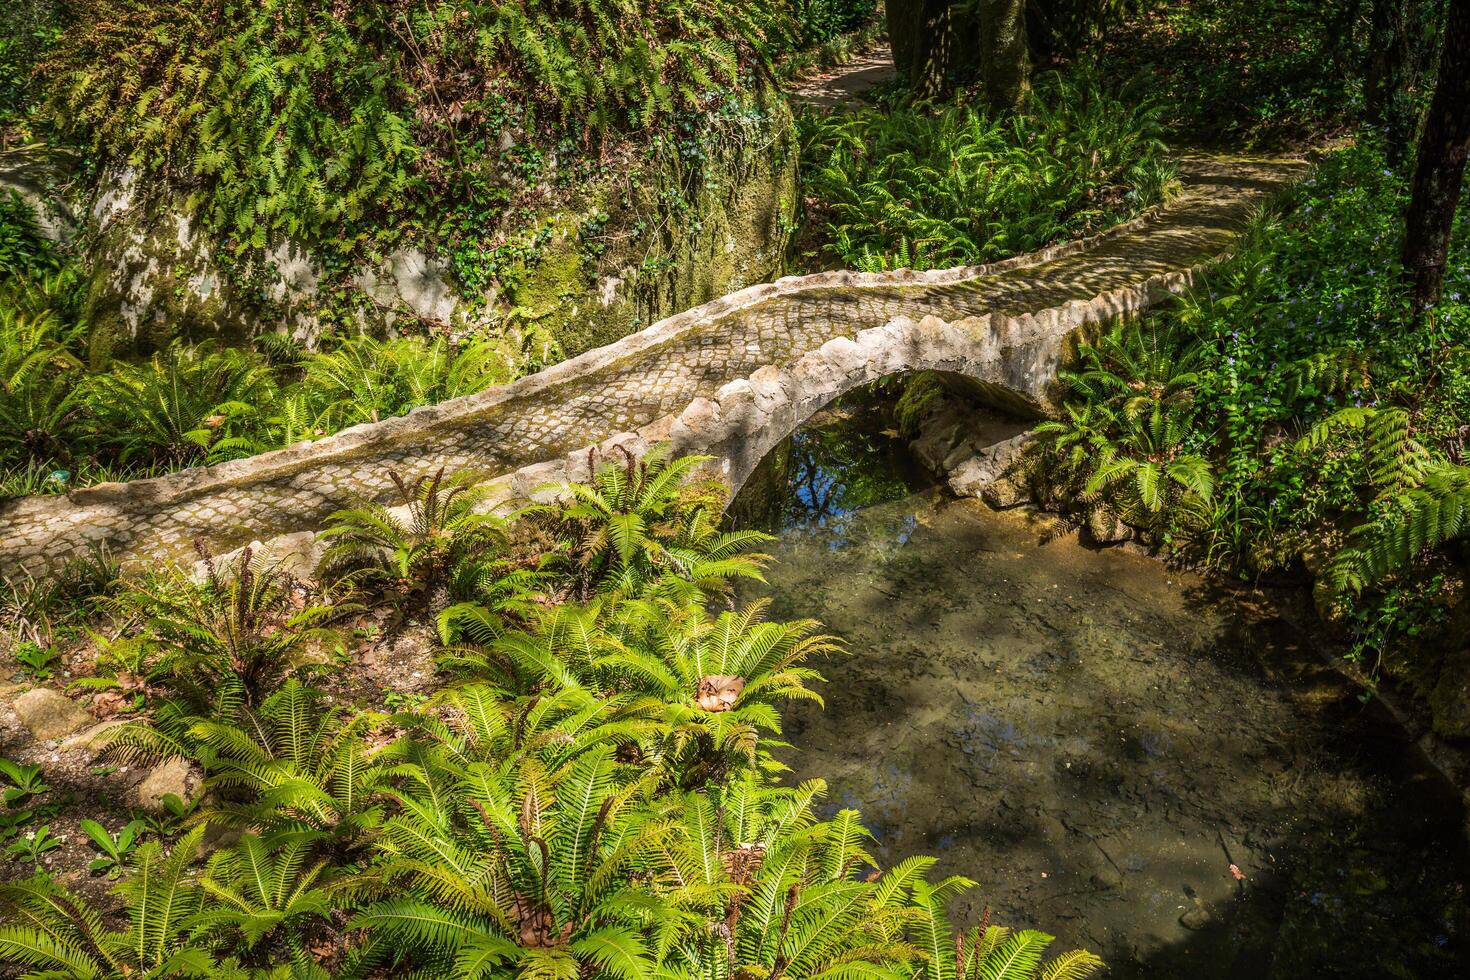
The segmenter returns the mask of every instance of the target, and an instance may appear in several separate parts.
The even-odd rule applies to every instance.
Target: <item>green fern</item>
[[[257,704],[279,682],[309,666],[312,648],[336,637],[327,623],[345,610],[306,604],[304,587],[293,582],[277,564],[265,561],[248,548],[224,569],[206,555],[204,576],[200,581],[177,569],[137,579],[110,601],[118,611],[145,622],[144,642],[155,647],[148,671],[155,676],[167,675],[167,683],[201,710],[207,707],[226,715],[235,703]]]
[[[1387,576],[1406,568],[1427,549],[1441,545],[1470,533],[1470,468],[1445,464],[1435,464],[1416,471],[1415,484],[1386,497],[1384,514],[1358,527],[1349,536],[1345,545],[1319,577],[1319,587],[1336,594],[1360,591]]]
[[[468,472],[446,477],[442,469],[408,482],[396,473],[389,474],[398,491],[403,516],[381,505],[370,504],[334,512],[320,538],[327,543],[318,571],[328,581],[345,577],[380,588],[393,588],[416,595],[431,619],[436,621],[454,599],[472,600],[475,593],[453,595],[454,586],[471,590],[494,567],[507,542],[503,519],[480,510],[487,492]]]
[[[1376,490],[1380,498],[1394,496],[1419,484],[1431,462],[1431,453],[1416,437],[1413,415],[1407,410],[1397,407],[1350,407],[1339,410],[1317,422],[1297,444],[1298,451],[1305,453],[1340,444],[1347,436],[1355,436],[1362,453],[1367,478],[1365,482]]]

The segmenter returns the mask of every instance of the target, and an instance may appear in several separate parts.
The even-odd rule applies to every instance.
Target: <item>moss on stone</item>
[[[692,143],[655,142],[632,169],[608,174],[573,190],[554,207],[526,218],[536,244],[482,296],[468,296],[448,285],[452,273],[427,242],[426,266],[454,295],[455,311],[442,322],[456,331],[505,320],[533,321],[568,357],[607,344],[666,316],[753,283],[769,280],[782,271],[797,195],[796,126],[782,95],[770,88],[754,102],[731,103],[733,117],[718,119]],[[87,306],[94,328],[91,359],[98,366],[114,356],[147,354],[177,338],[241,340],[260,330],[288,326],[307,339],[338,323],[373,332],[392,332],[404,304],[387,260],[329,277],[344,289],[329,288],[317,256],[305,255],[306,268],[318,269],[316,289],[290,285],[270,261],[243,262],[255,278],[242,279],[220,244],[194,235],[183,201],[161,187],[139,188],[129,174],[114,173],[97,189],[87,260],[93,271]]]
[[[659,319],[746,286],[772,279],[782,271],[798,194],[795,122],[783,99],[772,91],[758,101],[759,122],[731,127],[739,136],[714,139],[709,156],[693,164],[666,153],[635,173],[589,190],[577,206],[553,217],[554,230],[537,261],[503,299],[549,330],[568,357],[610,343]],[[591,222],[601,229],[594,241],[606,247],[593,255],[581,233]]]
[[[158,189],[135,195],[125,184],[114,207],[94,210],[85,257],[91,270],[85,308],[89,326],[89,358],[94,367],[103,367],[112,357],[145,355],[168,345],[173,339],[238,341],[248,336],[254,319],[248,304],[241,302],[207,249],[199,242],[183,202]]]

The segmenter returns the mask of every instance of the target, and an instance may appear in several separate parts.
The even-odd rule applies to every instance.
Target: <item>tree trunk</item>
[[[980,58],[982,80],[986,99],[993,111],[1010,112],[1017,108],[1028,86],[1030,71],[1030,63],[1026,27],[1026,0],[979,0]]]
[[[1397,169],[1406,160],[1417,122],[1413,91],[1421,82],[1434,54],[1436,23],[1443,0],[1371,0],[1370,27],[1367,62],[1364,71],[1365,115],[1370,125],[1384,134],[1389,164]]]
[[[1397,66],[1399,46],[1396,42],[1402,17],[1400,0],[1371,0],[1370,26],[1364,77],[1365,116],[1371,125],[1381,128],[1386,122]]]
[[[1412,310],[1417,316],[1439,299],[1455,211],[1460,197],[1467,156],[1470,151],[1470,0],[1450,0],[1435,92],[1423,126],[1412,183],[1412,195],[1406,216],[1406,229],[1403,252],[1404,276],[1409,285]]]
[[[909,77],[912,72],[923,0],[885,0],[885,21],[895,68],[900,77]]]
[[[954,12],[950,0],[918,0],[919,11],[914,52],[910,73],[910,86],[916,94],[923,98],[939,100],[949,96],[951,89],[952,62],[954,57]]]

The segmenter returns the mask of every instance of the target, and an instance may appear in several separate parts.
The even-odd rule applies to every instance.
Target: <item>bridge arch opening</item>
[[[856,510],[890,501],[943,483],[936,467],[947,449],[942,443],[958,431],[991,443],[1005,440],[1032,428],[1041,415],[1036,406],[998,386],[948,371],[910,371],[885,376],[837,395],[790,429],[766,433],[770,445],[734,489],[726,515],[733,526],[777,533],[790,528],[843,520]]]

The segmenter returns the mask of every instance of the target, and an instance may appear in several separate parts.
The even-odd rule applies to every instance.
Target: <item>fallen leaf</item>
[[[709,675],[700,680],[697,691],[697,705],[702,710],[713,713],[725,712],[732,709],[745,685],[745,678],[729,675]]]
[[[91,705],[91,709],[94,715],[99,718],[106,718],[123,710],[127,705],[128,700],[124,694],[116,691],[105,691],[95,696]]]

